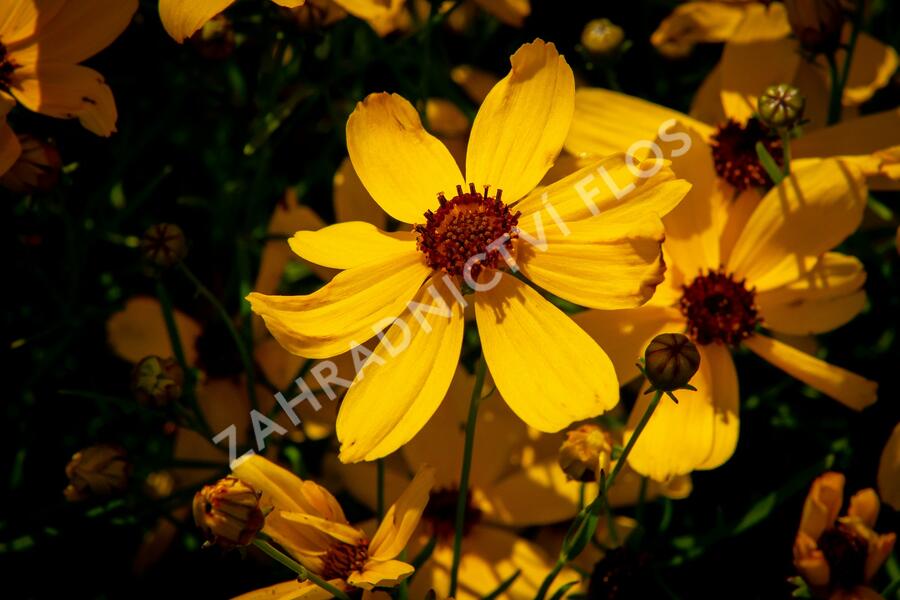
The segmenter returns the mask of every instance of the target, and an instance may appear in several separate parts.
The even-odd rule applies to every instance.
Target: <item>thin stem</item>
[[[835,53],[828,54],[828,59],[831,87],[827,125],[831,125],[840,121],[842,114],[843,93],[849,78],[855,48],[861,27],[864,13],[863,6],[859,6],[853,20],[850,38],[847,45],[845,58],[839,75]]]
[[[384,489],[385,469],[383,459],[379,459],[376,461],[377,471],[377,491],[376,510],[378,521],[380,522],[384,515]]]
[[[453,547],[453,556],[450,574],[450,583],[448,597],[455,597],[456,593],[462,541],[466,513],[468,490],[477,418],[486,371],[486,362],[482,352],[476,365],[475,381],[471,397],[465,435],[465,442],[456,509],[455,527]]]
[[[612,471],[611,475],[607,478],[602,491],[604,497],[614,482],[617,475],[621,470],[625,464],[629,455],[640,435],[648,423],[659,403],[663,395],[662,391],[657,390],[654,395],[646,410],[642,416],[629,440],[618,459],[615,466]]]
[[[782,173],[785,178],[789,177],[791,172],[790,165],[792,157],[791,148],[791,135],[789,130],[784,128],[779,130],[779,134],[781,139],[782,145],[783,160]]]
[[[255,390],[255,373],[251,359],[240,335],[236,329],[228,312],[215,296],[193,273],[184,262],[179,262],[178,266],[181,271],[193,284],[199,293],[209,301],[221,318],[234,341],[238,350],[242,366],[246,374],[246,383],[248,396],[252,409],[258,408]]]
[[[349,596],[317,575],[311,572],[288,556],[278,550],[266,541],[257,538],[253,540],[253,544],[267,555],[297,574],[301,580],[308,580],[341,600],[350,600]]]

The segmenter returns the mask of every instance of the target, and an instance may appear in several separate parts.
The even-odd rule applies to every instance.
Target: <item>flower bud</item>
[[[136,365],[132,374],[132,389],[138,401],[146,405],[163,406],[181,397],[184,378],[184,372],[175,360],[171,358],[165,359],[155,356],[147,356]]]
[[[15,193],[46,192],[54,188],[59,181],[62,165],[60,154],[54,145],[27,134],[17,136],[21,147],[21,154],[13,165],[0,179],[0,185]]]
[[[187,254],[186,238],[181,228],[174,224],[160,223],[150,227],[144,234],[140,241],[140,248],[144,258],[153,264],[162,267],[169,267],[184,259]]]
[[[604,18],[600,19],[595,19],[588,22],[583,30],[581,38],[581,42],[583,46],[588,52],[597,56],[607,56],[619,49],[623,42],[625,37],[622,28],[614,24],[609,19]]]
[[[684,387],[698,370],[700,363],[700,356],[696,347],[686,335],[672,333],[663,333],[655,337],[645,349],[645,373],[650,383],[654,389],[662,391],[673,391]]]
[[[786,84],[781,84],[768,87],[758,99],[758,113],[761,121],[771,128],[780,129],[790,129],[797,125],[802,119],[805,106],[805,98],[796,87]]]
[[[231,20],[225,15],[220,13],[208,21],[197,31],[191,36],[190,41],[202,57],[211,60],[223,60],[231,55],[235,47],[235,33]]]
[[[558,463],[569,479],[584,482],[593,482],[598,481],[600,472],[609,470],[612,449],[612,445],[609,435],[601,428],[594,424],[585,424],[566,433],[567,437],[560,448],[558,456]]]
[[[837,50],[840,42],[840,37],[846,15],[846,0],[785,0],[785,5],[792,30],[799,41],[803,49],[813,54],[826,53],[832,53]]]
[[[89,447],[82,450],[73,455],[65,470],[70,482],[63,492],[68,501],[82,501],[92,496],[104,496],[123,491],[127,487],[130,468],[124,450],[115,446],[103,444]]]
[[[259,506],[260,492],[235,477],[228,476],[214,484],[205,486],[195,494],[193,502],[193,513],[195,522],[210,542],[227,548],[248,545],[264,525],[265,516]]]

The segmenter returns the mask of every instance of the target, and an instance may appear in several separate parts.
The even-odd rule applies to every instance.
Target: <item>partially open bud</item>
[[[84,449],[73,455],[65,470],[70,482],[63,492],[68,501],[81,501],[94,496],[104,496],[123,491],[127,487],[130,467],[123,449],[110,445],[96,445]]]
[[[184,378],[184,372],[175,360],[171,358],[166,359],[156,356],[147,356],[136,365],[132,374],[132,389],[138,401],[145,405],[163,406],[181,397]]]
[[[194,495],[193,506],[194,520],[211,544],[219,544],[226,548],[249,545],[263,526],[266,517],[259,506],[260,492],[235,477],[229,476],[212,485],[207,485]]]
[[[184,259],[187,254],[187,245],[185,235],[179,226],[167,223],[160,223],[150,227],[144,234],[140,241],[140,248],[144,258],[153,264],[162,267],[169,267]]]
[[[53,189],[57,184],[60,177],[62,162],[59,152],[54,145],[27,134],[17,136],[21,147],[21,154],[13,165],[0,179],[0,185],[16,193],[45,192]]]
[[[612,443],[608,433],[595,424],[585,424],[566,433],[567,437],[559,449],[558,460],[560,466],[570,480],[575,480],[583,482],[594,482],[599,480],[600,472],[609,470],[612,450]]]
[[[673,333],[663,333],[655,337],[645,349],[645,374],[654,389],[662,391],[674,391],[686,386],[699,367],[700,363],[700,356],[696,347],[686,335]]]
[[[581,40],[582,45],[588,52],[597,56],[607,56],[618,50],[624,41],[625,37],[624,32],[621,27],[617,26],[608,19],[604,18],[600,19],[594,19],[587,23],[582,33]]]
[[[788,84],[780,84],[767,87],[758,99],[758,113],[761,121],[771,128],[778,129],[790,129],[797,125],[802,119],[805,106],[805,97],[801,95],[799,89]]]
[[[847,0],[785,0],[784,4],[787,10],[790,24],[803,49],[813,54],[826,53],[833,53],[839,46],[841,32],[845,21]]]

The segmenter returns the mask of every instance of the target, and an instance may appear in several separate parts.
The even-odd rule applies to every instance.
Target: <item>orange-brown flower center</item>
[[[716,342],[735,346],[752,334],[756,326],[762,321],[755,303],[755,290],[747,289],[745,280],[737,281],[730,275],[721,270],[715,271],[710,269],[705,275],[701,273],[688,285],[683,286],[683,295],[680,301],[680,308],[688,323],[688,331],[695,342],[704,345]]]
[[[851,527],[842,523],[838,523],[834,526],[825,530],[818,541],[818,546],[829,565],[830,575],[830,583],[832,587],[850,590],[865,582],[865,567],[868,551],[868,545],[865,539]]]
[[[769,186],[773,183],[759,161],[756,149],[757,142],[761,142],[779,166],[783,160],[782,148],[780,139],[773,136],[771,130],[754,117],[744,125],[730,119],[724,124],[719,126],[711,141],[714,164],[717,174],[737,189],[742,191],[750,187],[762,187]]]
[[[364,539],[356,544],[338,542],[330,547],[323,560],[323,569],[321,575],[325,580],[336,579],[346,580],[352,572],[362,572],[368,557],[369,541]]]
[[[12,60],[5,45],[0,41],[0,88],[9,89],[12,81],[12,75],[17,66]]]
[[[484,187],[483,193],[477,192],[474,184],[470,184],[468,192],[464,193],[462,186],[457,186],[457,195],[448,201],[442,192],[438,194],[439,208],[435,211],[428,210],[425,214],[425,225],[416,225],[415,230],[418,234],[417,247],[425,256],[427,264],[432,268],[459,277],[468,269],[472,279],[476,279],[483,268],[498,268],[503,262],[501,248],[511,252],[516,234],[515,229],[520,213],[512,213],[509,207],[501,201],[502,190],[497,190],[496,197],[489,196],[489,186]]]
[[[423,520],[431,529],[433,535],[440,539],[445,540],[451,539],[454,535],[455,529],[455,521],[459,491],[457,487],[439,489],[432,492],[423,514]],[[466,508],[464,529],[463,534],[468,534],[472,527],[480,521],[482,512],[473,503],[471,490],[467,490],[466,499]]]

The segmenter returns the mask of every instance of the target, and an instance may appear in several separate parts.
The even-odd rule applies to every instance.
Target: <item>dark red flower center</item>
[[[851,527],[842,523],[838,523],[833,527],[826,529],[821,536],[817,544],[829,565],[830,575],[830,583],[832,587],[850,590],[865,582],[865,567],[868,551],[868,545],[865,539]]]
[[[17,66],[12,60],[5,45],[0,41],[0,88],[9,89],[12,81],[12,75]]]
[[[770,187],[773,183],[759,161],[756,149],[757,142],[761,142],[777,164],[781,165],[783,160],[782,148],[780,139],[773,136],[771,130],[754,117],[744,125],[730,119],[724,124],[719,126],[711,141],[714,164],[717,174],[737,189],[742,191],[751,187]]]
[[[680,302],[680,308],[688,322],[688,331],[695,342],[706,345],[715,342],[736,346],[752,334],[755,328],[761,321],[755,302],[755,290],[748,290],[744,280],[738,281],[721,269],[717,271],[709,270],[707,274],[701,274],[688,285],[683,286],[683,295]]]
[[[489,186],[484,187],[483,193],[477,192],[474,184],[470,184],[468,193],[464,193],[462,186],[457,186],[457,195],[448,201],[442,192],[438,194],[439,208],[435,211],[426,211],[424,225],[416,225],[415,230],[418,234],[417,247],[425,256],[427,264],[432,268],[459,277],[468,269],[473,280],[485,268],[498,268],[504,261],[501,248],[511,253],[516,235],[515,231],[520,213],[512,213],[509,207],[501,201],[502,190],[497,190],[496,197],[489,196]]]
[[[330,547],[323,559],[323,567],[321,575],[324,580],[337,579],[346,580],[349,575],[355,571],[362,572],[368,557],[369,541],[364,539],[356,544],[351,544],[343,542],[338,542]]]
[[[455,521],[459,490],[455,488],[442,488],[432,492],[423,514],[423,520],[431,529],[433,535],[442,540],[448,540],[453,538],[455,531]],[[470,489],[466,497],[466,511],[464,529],[464,534],[468,534],[471,529],[481,518],[481,510],[474,506]]]

